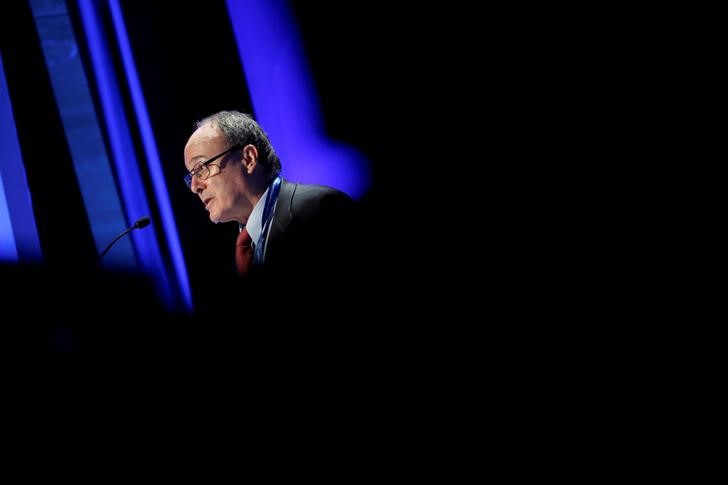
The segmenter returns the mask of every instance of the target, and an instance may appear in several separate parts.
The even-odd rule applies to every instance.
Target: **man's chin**
[[[210,212],[209,217],[210,221],[216,224],[221,223],[229,222],[235,220],[229,217],[225,217],[223,214],[219,214],[216,212]]]

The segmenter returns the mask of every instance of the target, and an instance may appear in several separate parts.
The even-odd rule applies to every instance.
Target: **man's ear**
[[[251,174],[257,165],[258,154],[257,149],[254,145],[248,144],[243,149],[242,166],[244,171],[249,175]]]

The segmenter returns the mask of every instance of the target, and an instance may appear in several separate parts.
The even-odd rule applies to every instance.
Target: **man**
[[[185,164],[189,174],[184,178],[188,186],[204,205],[213,223],[238,222],[240,233],[235,250],[238,273],[248,282],[271,278],[290,277],[302,282],[299,294],[314,294],[311,285],[314,281],[328,285],[328,289],[346,290],[340,286],[343,280],[354,282],[358,276],[354,231],[357,227],[354,202],[345,194],[330,187],[292,183],[280,178],[281,163],[265,132],[251,116],[234,111],[222,111],[199,121],[184,150]]]

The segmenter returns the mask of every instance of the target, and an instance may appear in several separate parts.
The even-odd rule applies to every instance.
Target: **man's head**
[[[190,189],[199,196],[208,211],[213,222],[222,222],[235,221],[245,224],[255,204],[271,181],[280,173],[280,162],[267,136],[260,126],[248,115],[237,112],[223,111],[195,123],[196,130],[189,139],[184,151],[186,168],[190,174],[188,178]],[[219,155],[218,159],[210,160]]]

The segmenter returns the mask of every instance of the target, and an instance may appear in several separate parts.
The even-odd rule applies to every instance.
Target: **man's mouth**
[[[213,198],[211,196],[210,198],[204,199],[203,202],[204,206],[207,207],[209,203]]]

